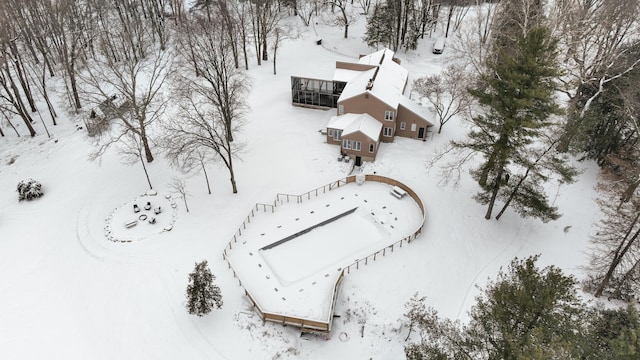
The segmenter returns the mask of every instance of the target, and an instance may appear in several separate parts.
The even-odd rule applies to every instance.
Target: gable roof
[[[359,58],[358,64],[363,65],[371,65],[376,66],[369,70],[363,71],[349,80],[337,102],[348,99],[366,92],[370,93],[390,106],[396,108],[403,93],[408,77],[408,71],[393,60],[394,52],[388,49],[384,49]],[[334,75],[334,78],[339,77],[344,78],[344,69],[335,69],[341,73]]]
[[[436,117],[432,110],[419,104],[408,98],[404,96],[400,98],[399,106],[404,108],[420,117],[420,118],[424,119],[428,126],[433,126],[434,124],[428,119]]]
[[[362,114],[346,114],[332,117],[327,125],[327,128],[342,130],[342,136],[348,135],[356,132],[360,132],[374,141],[378,141],[383,124],[368,114],[364,113]]]

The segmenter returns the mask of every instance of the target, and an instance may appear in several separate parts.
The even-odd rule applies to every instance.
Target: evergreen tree
[[[367,22],[366,31],[364,39],[368,46],[377,48],[379,45],[390,46],[392,37],[392,27],[389,20],[390,12],[388,6],[384,3],[377,3],[374,5],[373,12]]]
[[[587,308],[577,295],[575,278],[563,274],[561,270],[552,266],[541,269],[536,266],[537,256],[522,260],[514,259],[506,271],[500,271],[496,281],[491,281],[476,300],[476,304],[470,309],[470,322],[466,325],[446,319],[441,319],[433,308],[425,308],[424,299],[416,295],[406,304],[408,311],[405,315],[408,321],[409,333],[408,338],[413,334],[419,341],[409,343],[405,348],[405,354],[408,360],[439,359],[480,359],[501,360],[534,359],[626,360],[637,359],[640,353],[640,321],[637,311],[633,305],[621,309]]]
[[[628,360],[637,359],[640,355],[640,322],[637,311],[633,305],[630,305],[625,308],[613,309],[607,309],[600,307],[590,310],[585,314],[589,321],[589,326],[583,334],[584,359],[611,360]]]
[[[640,68],[633,67],[625,73],[624,69],[629,67],[640,58],[640,45],[636,45],[625,48],[628,50],[617,68],[610,70],[614,73],[619,71],[622,75],[615,81],[615,85],[611,86],[592,101],[588,109],[581,115],[571,112],[570,123],[580,125],[572,135],[576,149],[585,153],[585,157],[597,160],[599,165],[606,166],[607,156],[611,154],[616,154],[626,147],[636,145],[640,136],[634,127],[634,121],[640,117],[640,106],[637,105],[640,100],[640,90],[637,85],[640,80]],[[586,83],[581,90],[581,98],[591,98],[599,89],[592,84]]]
[[[556,42],[551,39],[546,28],[542,26],[535,26],[528,30],[512,32],[512,43],[508,45],[507,36],[496,37],[495,55],[487,60],[487,72],[482,75],[478,86],[470,91],[486,111],[472,118],[473,129],[468,135],[468,139],[453,143],[454,147],[481,153],[484,157],[482,164],[470,172],[483,190],[475,196],[479,202],[488,206],[485,218],[490,220],[496,198],[508,199],[521,215],[537,217],[544,221],[557,219],[559,215],[556,208],[550,205],[539,181],[547,179],[550,172],[560,175],[561,181],[571,182],[576,171],[565,165],[564,159],[556,155],[552,147],[539,147],[540,140],[550,137],[549,133],[554,125],[549,118],[562,112],[555,102],[553,78],[559,74],[556,59]],[[550,163],[542,160],[551,158]]]
[[[189,313],[200,317],[207,314],[212,310],[214,305],[219,309],[222,307],[223,303],[221,292],[219,287],[213,283],[215,276],[211,273],[206,260],[196,264],[193,272],[189,276],[189,283],[186,294],[187,300],[187,309]]]
[[[418,323],[420,342],[410,344],[404,349],[408,359],[545,359],[560,358],[565,359],[578,358],[585,354],[583,338],[586,332],[585,309],[575,290],[576,281],[573,277],[564,275],[560,269],[552,266],[540,270],[536,265],[538,257],[534,256],[524,260],[514,259],[506,270],[499,273],[496,281],[490,282],[477,299],[470,312],[470,323],[466,326],[446,320],[440,320],[432,309],[419,312],[426,315]]]

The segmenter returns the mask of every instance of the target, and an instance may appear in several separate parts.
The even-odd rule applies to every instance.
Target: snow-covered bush
[[[17,191],[19,195],[19,201],[25,200],[31,200],[43,196],[44,194],[42,191],[42,186],[39,182],[32,179],[27,180],[23,180],[18,183],[17,187]]]
[[[209,269],[207,259],[201,262],[196,264],[194,271],[189,276],[189,282],[186,295],[187,301],[186,307],[189,313],[201,317],[207,314],[212,310],[214,305],[219,309],[222,307],[223,303],[221,292],[219,287],[213,283],[216,278]]]

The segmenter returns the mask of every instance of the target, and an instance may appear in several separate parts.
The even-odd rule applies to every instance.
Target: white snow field
[[[352,175],[350,183],[345,179],[334,182],[300,195],[279,194],[273,206],[257,204],[223,252],[234,272],[262,314],[269,313],[268,320],[294,325],[313,331],[328,332],[332,323],[335,294],[343,275],[382,258],[387,254],[408,245],[422,229],[424,218],[422,207],[408,195],[398,199],[389,192],[394,188],[386,183],[369,180],[357,183]]]
[[[116,209],[150,190],[141,165],[126,166],[116,151],[108,151],[99,162],[88,159],[96,148],[84,129],[75,130],[86,114],[70,113],[61,79],[49,95],[58,95],[59,125],[55,126],[43,115],[53,137],[48,138],[40,122],[36,123],[37,137],[17,137],[3,124],[7,136],[0,138],[0,359],[340,359],[402,360],[407,330],[402,324],[405,303],[417,291],[443,316],[464,321],[479,289],[513,258],[541,254],[539,265],[556,265],[582,279],[589,234],[600,213],[594,203],[597,166],[587,162],[576,163],[584,171],[577,182],[568,186],[547,185],[552,201],[564,215],[560,220],[548,223],[522,218],[509,209],[499,221],[484,219],[485,208],[471,198],[479,189],[464,170],[457,187],[441,184],[438,167],[427,169],[427,160],[448,141],[465,135],[467,124],[459,118],[447,123],[441,134],[430,134],[426,142],[401,138],[381,145],[375,163],[365,163],[360,172],[394,178],[412,188],[426,205],[427,217],[422,234],[406,248],[344,275],[337,301],[333,327],[328,337],[300,336],[299,328],[261,321],[221,253],[256,203],[269,203],[279,191],[300,194],[349,175],[352,165],[337,161],[339,150],[318,133],[336,112],[291,107],[290,76],[310,73],[315,68],[333,69],[336,61],[355,61],[359,54],[372,52],[362,41],[366,20],[361,16],[349,29],[349,38],[342,38],[343,29],[317,17],[315,28],[301,26],[301,37],[281,43],[275,76],[271,61],[257,67],[255,58],[249,59],[252,91],[248,99],[251,108],[236,140],[246,145],[235,164],[239,193],[232,194],[227,171],[221,163],[207,168],[214,192],[209,196],[202,174],[186,178],[190,213],[174,193],[178,212],[172,230],[152,234],[131,242],[113,242],[105,236],[106,221]],[[223,293],[224,306],[201,318],[189,315],[185,309],[185,291],[194,263],[206,259]],[[416,51],[398,53],[411,80],[440,71],[453,55],[451,43],[442,55],[431,54],[433,40],[425,37]],[[146,166],[157,196],[169,195],[171,178],[178,175],[156,150],[156,160]],[[19,181],[30,178],[41,181],[45,196],[32,202],[18,202],[15,188]],[[288,281],[306,281],[293,275]],[[25,126],[14,122],[23,135]],[[306,253],[305,259],[315,259],[314,254]],[[321,47],[315,44],[318,37],[323,39]],[[433,38],[444,29],[440,24]],[[256,266],[256,274],[265,274]]]

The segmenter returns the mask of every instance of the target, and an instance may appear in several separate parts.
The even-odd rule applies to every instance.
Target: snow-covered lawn
[[[88,160],[94,147],[84,130],[75,130],[82,117],[67,113],[64,92],[59,88],[59,126],[50,126],[53,137],[49,139],[37,123],[38,137],[16,139],[11,133],[0,140],[0,359],[390,359],[402,359],[406,330],[401,325],[406,301],[417,291],[443,316],[463,320],[480,287],[514,257],[541,254],[540,265],[554,264],[581,278],[591,225],[600,215],[593,201],[597,167],[589,163],[578,163],[584,171],[577,183],[564,187],[548,184],[552,200],[564,215],[560,220],[545,224],[507,211],[500,221],[483,219],[485,208],[472,199],[478,187],[463,171],[459,187],[440,185],[437,168],[427,169],[424,162],[443,144],[464,134],[467,124],[457,118],[446,124],[442,134],[430,134],[426,142],[400,138],[381,145],[375,163],[366,163],[361,172],[392,177],[411,187],[426,204],[427,218],[422,235],[405,249],[346,274],[336,304],[336,317],[329,340],[301,335],[297,329],[259,320],[221,253],[255,203],[269,203],[277,192],[301,193],[347,176],[352,167],[337,160],[338,147],[327,144],[319,131],[336,112],[291,107],[290,76],[309,74],[313,68],[334,68],[336,61],[355,61],[359,54],[372,51],[363,44],[364,22],[362,18],[349,29],[349,39],[342,39],[342,29],[318,20],[317,32],[308,27],[299,39],[283,42],[278,55],[278,75],[274,76],[271,62],[259,67],[251,62],[252,92],[248,100],[252,108],[236,140],[247,145],[235,164],[239,193],[232,194],[224,165],[210,166],[213,195],[208,195],[202,174],[187,179],[189,214],[180,201],[174,228],[141,241],[122,243],[109,241],[105,235],[105,221],[119,206],[126,208],[149,188],[141,165],[126,166],[115,152],[108,152],[99,163]],[[188,315],[184,307],[188,276],[197,261],[207,259],[224,297],[224,307],[203,318]],[[425,38],[416,52],[397,52],[411,79],[439,71],[448,60],[449,50],[439,57],[431,53],[432,40]],[[168,184],[176,174],[159,155],[148,167],[151,181],[160,197],[170,193]],[[41,182],[45,195],[38,200],[17,202],[16,183],[29,177]],[[322,47],[315,44],[317,36],[323,37]],[[304,258],[316,258],[309,252]]]

